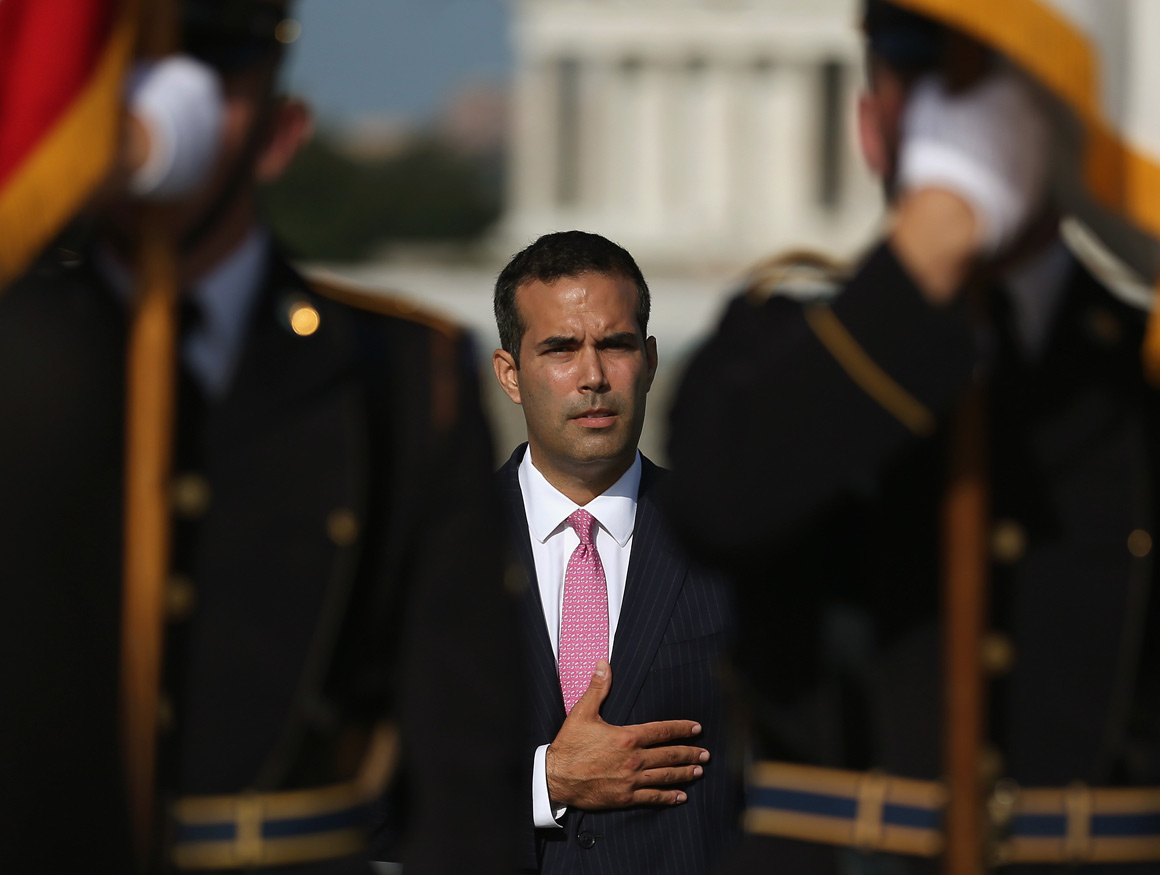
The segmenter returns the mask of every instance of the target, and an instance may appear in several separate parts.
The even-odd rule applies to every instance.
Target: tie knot
[[[578,509],[569,516],[567,521],[576,532],[582,545],[589,545],[593,544],[593,528],[596,522],[594,517],[588,512],[582,509]]]

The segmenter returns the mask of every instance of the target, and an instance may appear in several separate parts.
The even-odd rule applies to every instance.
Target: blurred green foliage
[[[355,159],[344,154],[325,133],[315,138],[301,153],[284,177],[263,192],[263,213],[291,253],[306,260],[350,261],[366,258],[376,248],[400,241],[441,241],[468,242],[480,236],[498,217],[501,209],[500,161],[498,156],[467,156],[429,137],[419,138],[389,157],[373,160]]]

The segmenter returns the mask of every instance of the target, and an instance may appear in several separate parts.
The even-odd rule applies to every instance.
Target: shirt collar
[[[1061,240],[1056,242],[1009,270],[1003,278],[1009,296],[1014,324],[1023,352],[1032,359],[1038,359],[1045,350],[1053,323],[1063,297],[1073,266],[1073,258]]]
[[[519,468],[519,478],[531,535],[541,543],[563,529],[569,516],[580,507],[556,489],[531,462],[530,447],[525,452]],[[642,465],[639,450],[631,466],[609,489],[583,506],[613,538],[621,547],[625,547],[634,530]]]
[[[200,307],[204,316],[204,328],[189,337],[182,351],[188,364],[198,375],[210,395],[219,398],[225,395],[240,359],[250,313],[263,285],[269,242],[268,231],[256,226],[230,255],[192,285],[189,294]]]

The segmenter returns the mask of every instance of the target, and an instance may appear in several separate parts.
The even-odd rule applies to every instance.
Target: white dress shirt
[[[580,507],[553,487],[535,466],[530,446],[517,470],[528,526],[536,574],[546,627],[554,655],[558,658],[564,575],[569,559],[579,543],[579,538],[566,519]],[[608,591],[609,647],[613,645],[623,598],[631,550],[641,472],[639,451],[631,466],[614,485],[583,507],[596,519],[595,543],[605,574]],[[553,808],[549,800],[545,764],[547,745],[542,745],[534,753],[532,782],[533,816],[535,827],[560,828],[558,820],[567,808]]]

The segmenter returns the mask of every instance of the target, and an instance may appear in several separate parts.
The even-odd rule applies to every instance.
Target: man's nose
[[[579,380],[579,387],[581,391],[603,392],[609,388],[602,358],[599,351],[590,347],[585,347],[581,354],[578,374]]]

